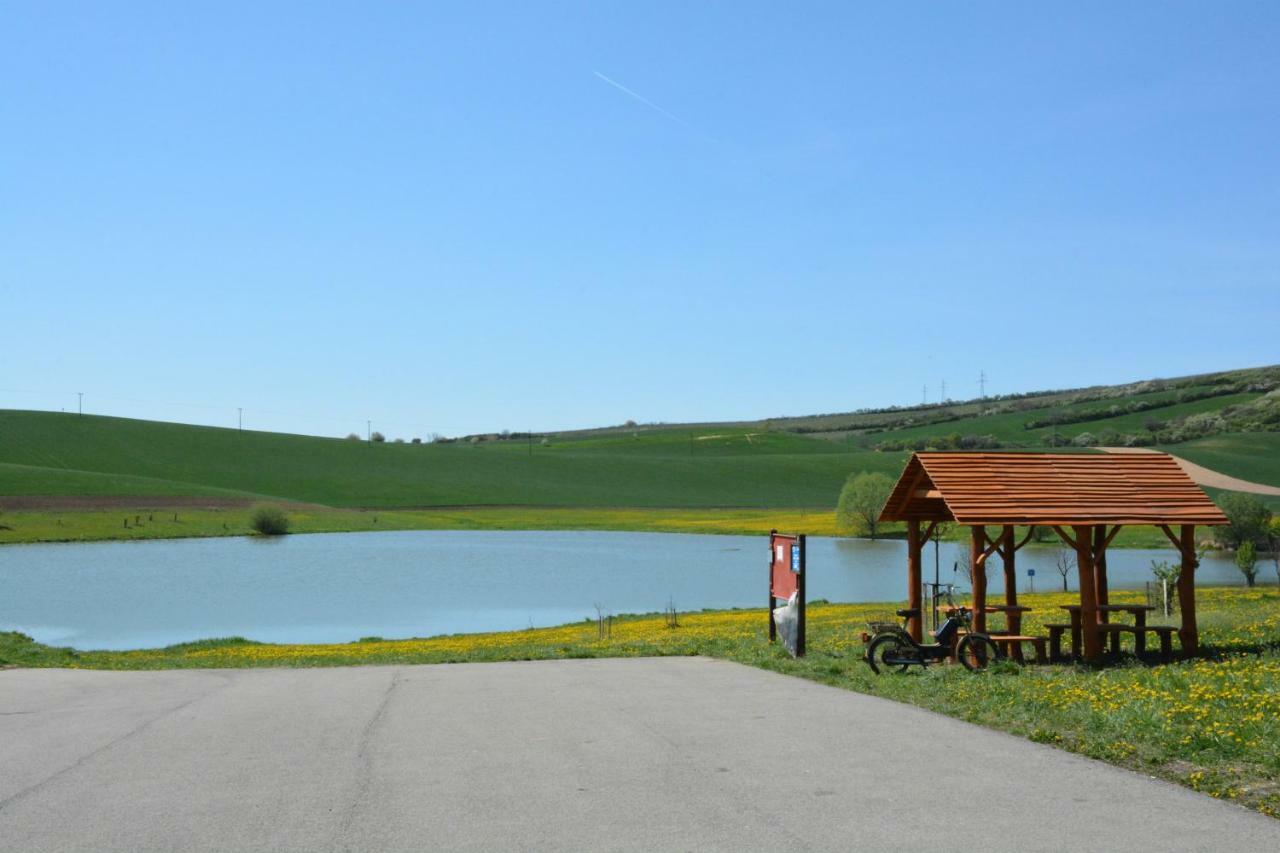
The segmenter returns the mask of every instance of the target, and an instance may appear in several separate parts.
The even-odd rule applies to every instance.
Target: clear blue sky
[[[993,393],[1200,372],[1280,361],[1280,3],[658,3],[0,3],[0,407],[73,409],[84,390],[86,411],[231,426],[241,405],[247,427],[336,435],[373,423],[389,436],[557,428],[636,421],[746,418],[917,402],[945,379],[950,397],[976,396],[980,369]]]

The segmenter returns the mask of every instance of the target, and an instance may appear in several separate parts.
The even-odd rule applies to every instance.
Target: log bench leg
[[[1120,631],[1110,631],[1110,650],[1112,655],[1119,656],[1121,649]]]
[[[1037,664],[1045,664],[1049,661],[1046,652],[1046,643],[1044,639],[1039,639],[1033,642],[1035,658]]]
[[[1049,630],[1049,660],[1055,662],[1062,659],[1061,647],[1061,643],[1063,631],[1061,628],[1055,628],[1051,627]]]
[[[1135,645],[1135,656],[1141,658],[1145,653],[1145,638],[1146,632],[1140,629],[1135,632],[1134,647]]]
[[[1172,632],[1160,632],[1161,656],[1163,660],[1167,662],[1172,659]]]

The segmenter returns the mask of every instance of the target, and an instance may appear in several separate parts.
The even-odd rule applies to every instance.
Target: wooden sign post
[[[778,601],[788,602],[794,593],[796,597],[797,610],[795,627],[792,637],[793,642],[787,644],[788,651],[795,657],[802,657],[805,653],[806,618],[805,611],[805,535],[778,534],[774,529],[770,534],[769,594],[768,603],[769,637],[771,642],[777,639],[777,627],[773,613]]]

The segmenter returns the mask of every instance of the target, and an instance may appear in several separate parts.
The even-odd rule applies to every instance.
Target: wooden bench
[[[1134,634],[1135,654],[1140,657],[1146,650],[1146,634],[1151,633],[1159,635],[1162,659],[1169,661],[1172,657],[1172,638],[1177,629],[1171,626],[1138,626],[1116,623],[1104,623],[1097,626],[1099,632],[1109,636],[1110,651],[1114,654],[1120,654],[1120,634],[1129,633]],[[1073,626],[1066,623],[1054,623],[1043,626],[1049,631],[1049,660],[1054,661],[1062,660],[1061,640],[1064,633],[1072,630]],[[1072,640],[1073,652],[1079,648],[1080,638],[1073,633]]]
[[[1064,659],[1061,649],[1061,642],[1063,633],[1071,631],[1073,626],[1068,623],[1048,623],[1043,626],[1049,631],[1049,660],[1054,663]],[[1073,635],[1072,640],[1073,652],[1078,644],[1078,638]]]
[[[1048,662],[1046,647],[1047,637],[1005,634],[993,634],[989,637],[1006,656],[1022,662],[1022,643],[1029,643],[1033,645],[1036,663],[1043,664]]]
[[[1134,635],[1134,651],[1136,656],[1142,656],[1146,650],[1146,635],[1153,632],[1159,636],[1161,648],[1160,655],[1166,661],[1172,659],[1172,637],[1176,629],[1171,626],[1137,626],[1125,624],[1104,623],[1098,626],[1099,631],[1109,636],[1111,653],[1119,655],[1120,651],[1120,638],[1122,633],[1130,633]]]

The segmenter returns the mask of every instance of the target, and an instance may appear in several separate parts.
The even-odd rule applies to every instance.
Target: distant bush
[[[346,438],[347,441],[362,441],[359,435],[353,432],[347,435]]]
[[[251,514],[250,523],[253,530],[262,535],[283,535],[289,532],[289,520],[283,510],[276,506],[264,505],[255,508]]]
[[[1071,442],[1074,446],[1081,447],[1090,447],[1097,446],[1098,440],[1094,434],[1086,431],[1074,437]]]
[[[371,435],[371,441],[377,443],[382,443],[386,441],[385,436],[381,433],[375,430]]]
[[[422,443],[422,439],[419,437],[414,437],[411,443],[415,445],[419,445]]]

